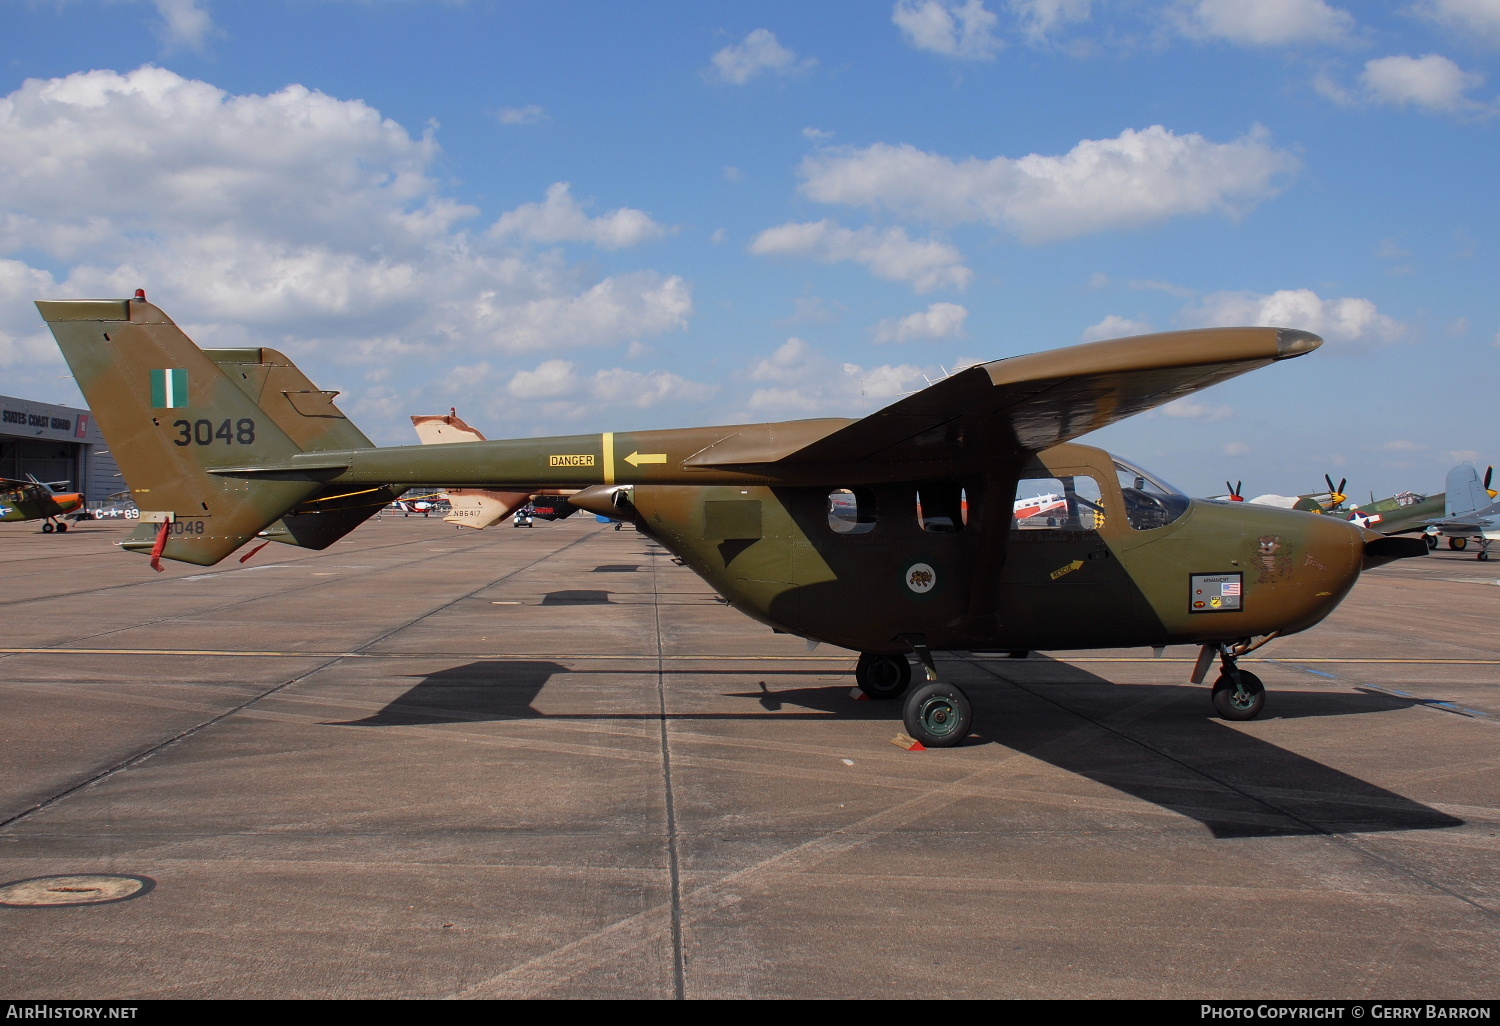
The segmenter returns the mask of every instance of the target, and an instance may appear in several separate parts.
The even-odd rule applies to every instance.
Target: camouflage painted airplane
[[[62,516],[81,510],[85,504],[84,495],[77,493],[63,493],[55,491],[50,485],[35,480],[23,481],[0,478],[0,522],[43,520],[41,528],[43,533],[65,533],[69,528]]]
[[[937,677],[934,651],[1199,646],[1194,684],[1219,660],[1211,703],[1223,718],[1250,719],[1265,706],[1264,686],[1238,659],[1272,638],[1306,630],[1330,614],[1367,567],[1427,551],[1421,540],[1383,537],[1339,519],[1274,508],[1193,500],[1130,462],[1071,439],[1243,373],[1312,352],[1322,339],[1305,331],[1271,328],[1200,329],[1093,343],[973,366],[859,420],[834,419],[375,448],[284,355],[270,348],[200,349],[139,291],[134,300],[38,302],[148,521],[124,547],[206,566],[259,538],[322,549],[361,523],[401,488],[421,484],[520,492],[577,488],[572,504],[599,515],[626,518],[692,568],[735,607],[773,629],[860,652],[855,681],[871,698],[903,698],[907,733],[927,747],[958,745],[969,732],[973,713],[963,690]],[[1061,494],[1067,515],[1015,521],[1015,499]],[[926,683],[910,688],[912,653],[926,670]]]

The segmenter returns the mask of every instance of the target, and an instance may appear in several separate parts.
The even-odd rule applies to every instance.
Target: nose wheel
[[[1220,643],[1203,646],[1191,679],[1194,684],[1201,684],[1215,654],[1220,658],[1221,671],[1212,688],[1212,704],[1219,717],[1233,721],[1246,721],[1259,717],[1265,706],[1265,688],[1259,677],[1250,671],[1240,669],[1237,664],[1238,657],[1270,640],[1270,636],[1256,645],[1250,645],[1248,638],[1236,646]]]
[[[1224,671],[1216,681],[1212,690],[1212,703],[1219,716],[1227,720],[1242,721],[1254,719],[1262,712],[1265,702],[1265,689],[1258,676],[1249,671],[1235,669]]]

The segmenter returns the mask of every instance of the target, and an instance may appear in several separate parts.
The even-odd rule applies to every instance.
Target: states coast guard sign
[[[912,592],[919,595],[925,595],[929,593],[937,586],[937,572],[931,565],[924,562],[918,562],[910,565],[904,570],[904,584]]]

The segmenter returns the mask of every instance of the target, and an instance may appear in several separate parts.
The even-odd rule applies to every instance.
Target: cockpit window
[[[1183,493],[1160,478],[1123,460],[1116,459],[1115,464],[1118,474],[1126,518],[1131,528],[1138,530],[1150,530],[1166,526],[1179,518],[1187,511],[1190,501]]]

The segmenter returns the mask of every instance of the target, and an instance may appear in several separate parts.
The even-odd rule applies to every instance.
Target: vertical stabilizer
[[[1491,504],[1492,500],[1483,483],[1476,467],[1466,463],[1454,467],[1447,476],[1445,494],[1445,516],[1450,518],[1467,515]]]
[[[284,459],[302,451],[272,415],[158,309],[139,295],[135,300],[37,301],[37,307],[52,331],[104,435],[149,526],[124,545],[135,550],[151,549],[160,537],[158,523],[168,523],[161,556],[204,566],[216,563],[319,489],[318,483],[299,481],[246,481],[211,474],[214,469]]]

